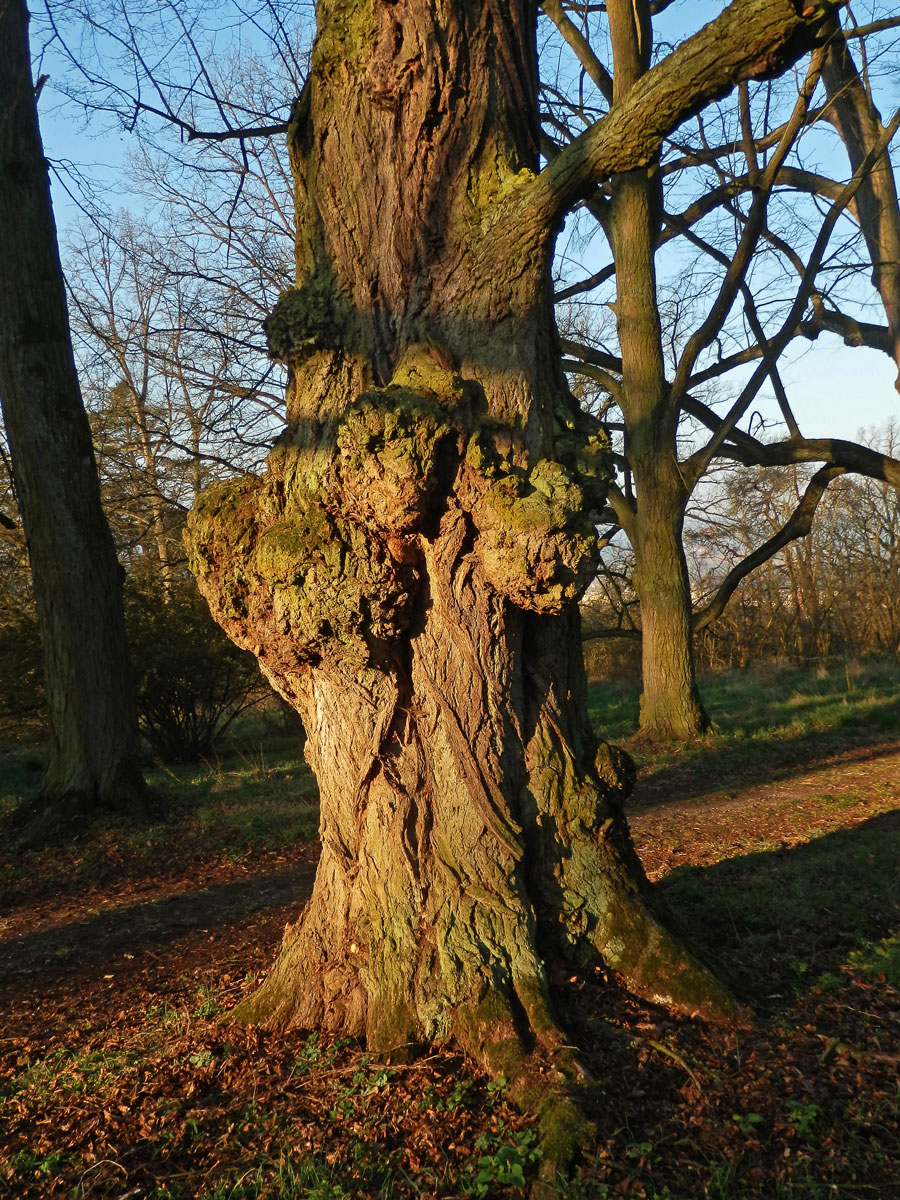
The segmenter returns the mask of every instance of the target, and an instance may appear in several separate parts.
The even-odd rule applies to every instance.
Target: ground
[[[313,876],[315,788],[293,745],[268,740],[265,748],[165,774],[174,798],[168,815],[135,830],[108,826],[56,851],[0,853],[0,1196],[255,1198],[522,1196],[515,1184],[535,1172],[534,1138],[527,1115],[513,1112],[502,1092],[449,1052],[428,1054],[403,1067],[382,1067],[349,1042],[330,1044],[300,1032],[278,1037],[231,1028],[219,1019],[264,971]],[[629,999],[611,979],[557,980],[572,1033],[596,1079],[596,1143],[560,1196],[672,1198],[895,1197],[900,1191],[900,671],[720,677],[705,693],[719,728],[692,747],[659,754],[632,742],[643,764],[628,814],[642,859],[682,924],[759,1013],[753,1030],[718,1031]],[[635,716],[633,691],[624,686],[593,691],[594,717],[626,741]],[[34,752],[18,750],[2,757],[3,790],[19,791],[39,764]]]

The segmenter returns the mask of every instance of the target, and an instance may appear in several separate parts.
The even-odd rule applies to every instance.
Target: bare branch
[[[815,296],[812,298],[813,314],[811,318],[800,323],[799,333],[810,340],[816,340],[821,332],[828,332],[836,334],[842,338],[845,345],[853,347],[866,347],[880,350],[890,356],[894,354],[894,342],[889,327],[860,321],[835,309],[826,308],[821,297]]]
[[[889,124],[861,163],[824,219],[809,259],[805,275],[779,333],[770,341],[771,351],[777,358],[794,335],[803,312],[814,290],[816,276],[835,225],[841,214],[853,199],[872,166],[884,152],[900,125],[900,107]],[[691,456],[683,466],[688,475],[695,484],[705,471],[757,393],[768,371],[767,363],[763,363],[755,372],[733,405],[718,431],[704,448]]]
[[[588,41],[565,13],[561,0],[541,0],[541,7],[550,20],[554,23],[560,34],[575,54],[588,76],[604,97],[608,103],[612,103],[613,82],[609,72],[596,56]]]
[[[820,35],[823,16],[839,9],[839,0],[823,0],[804,16],[800,6],[788,0],[745,0],[730,4],[720,16],[691,37],[643,76],[624,100],[579,137],[522,190],[522,213],[549,225],[590,192],[595,183],[614,174],[646,166],[654,159],[665,136],[708,102],[727,93],[739,79],[769,76],[797,59]]]
[[[811,529],[814,515],[822,496],[832,480],[845,472],[845,468],[829,466],[823,468],[814,475],[798,505],[787,522],[774,536],[732,568],[718,589],[712,601],[700,612],[695,615],[692,625],[694,633],[704,629],[720,616],[734,592],[745,577],[773,556],[789,542],[808,535]]]

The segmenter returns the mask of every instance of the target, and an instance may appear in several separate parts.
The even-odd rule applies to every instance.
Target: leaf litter
[[[450,1050],[425,1053],[404,1066],[377,1063],[358,1044],[293,1030],[279,1035],[231,1027],[220,1018],[260,979],[311,883],[316,852],[303,844],[225,857],[196,843],[179,856],[165,843],[152,852],[124,849],[102,830],[78,849],[99,863],[88,880],[58,855],[30,853],[26,869],[7,861],[0,933],[0,1197],[277,1198],[524,1196],[521,1180],[535,1171],[533,1116],[515,1111],[499,1088]],[[704,798],[661,794],[659,774],[629,812],[644,862],[682,923],[760,1014],[752,1029],[717,1029],[636,1000],[601,970],[586,980],[554,965],[563,1011],[595,1083],[587,1099],[597,1137],[559,1196],[689,1200],[701,1197],[893,1197],[900,1194],[900,790],[900,746],[866,761],[860,755],[797,778]]]

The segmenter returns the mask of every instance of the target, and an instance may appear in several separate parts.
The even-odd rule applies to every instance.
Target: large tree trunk
[[[622,360],[621,408],[626,426],[626,453],[636,486],[637,506],[627,525],[635,558],[634,587],[640,605],[642,640],[641,734],[656,741],[681,740],[697,736],[709,725],[696,685],[691,628],[691,594],[682,538],[684,516],[688,495],[677,461],[677,411],[670,401],[666,378],[654,261],[662,211],[661,181],[655,165],[648,170],[630,172],[614,178],[606,225],[616,267],[616,321]],[[613,103],[621,104],[650,65],[652,44],[649,6],[645,0],[611,0],[607,7],[615,69]]]
[[[130,682],[121,598],[120,570],[102,509],[95,460],[72,353],[65,296],[50,198],[49,178],[40,139],[28,52],[27,13],[22,0],[9,0],[0,9],[0,257],[0,394],[10,448],[17,496],[28,545],[44,655],[50,736],[41,810],[52,823],[64,822],[73,811],[89,811],[101,806],[130,812],[142,798],[136,705]]]
[[[253,650],[273,684],[301,713],[321,794],[322,856],[311,903],[286,937],[272,974],[238,1014],[245,1019],[363,1033],[375,1050],[452,1037],[492,1069],[512,1076],[526,1048],[553,1051],[560,1039],[548,989],[548,963],[608,964],[644,995],[710,1016],[730,1010],[728,997],[653,913],[619,805],[624,769],[588,727],[575,604],[597,561],[594,517],[603,503],[607,476],[606,441],[577,409],[560,370],[551,299],[552,231],[504,218],[503,196],[538,166],[534,5],[523,0],[457,0],[443,5],[321,2],[311,78],[293,116],[290,139],[298,212],[298,288],[284,295],[266,325],[272,352],[289,363],[288,428],[270,458],[267,476],[216,487],[199,500],[189,526],[192,566],[217,618],[240,644]]]

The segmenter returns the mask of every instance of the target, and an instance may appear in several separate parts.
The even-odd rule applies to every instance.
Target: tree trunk
[[[640,704],[640,733],[651,741],[681,741],[698,736],[708,728],[710,722],[701,702],[696,682],[691,625],[692,603],[682,537],[684,502],[681,480],[670,477],[677,465],[672,454],[667,474],[663,455],[652,460],[639,491],[639,510],[635,522],[635,561],[634,584],[640,603],[642,638],[642,692]]]
[[[514,1078],[527,1050],[564,1055],[548,989],[548,963],[608,964],[644,996],[710,1015],[733,1011],[726,993],[670,934],[655,913],[618,804],[626,772],[621,756],[596,740],[588,724],[575,602],[596,568],[596,520],[608,482],[607,443],[572,400],[561,371],[551,303],[552,231],[506,217],[503,198],[538,167],[535,10],[526,0],[399,4],[321,2],[311,75],[289,131],[298,213],[298,287],[284,295],[266,324],[271,351],[289,365],[288,427],[271,456],[267,475],[213,488],[200,498],[189,523],[190,560],[215,615],[238,643],[253,650],[274,686],[299,710],[308,733],[307,755],[320,783],[322,855],[311,903],[286,936],[273,972],[237,1014],[243,1019],[363,1034],[376,1051],[452,1037],[491,1069]]]
[[[633,583],[640,606],[642,638],[641,734],[656,741],[682,740],[697,736],[709,725],[696,685],[691,628],[692,602],[682,539],[683,519],[688,498],[677,460],[677,413],[670,401],[666,379],[654,262],[662,209],[661,181],[655,164],[648,170],[630,172],[614,178],[606,225],[616,267],[617,297],[615,307],[622,364],[620,407],[626,424],[626,454],[633,476],[638,502],[626,528],[636,558]],[[651,54],[651,20],[647,0],[611,0],[607,7],[614,64],[614,105],[623,103],[640,77],[649,69]]]
[[[894,386],[900,391],[900,206],[891,154],[886,150],[873,166],[856,193],[855,202],[856,212],[872,266],[872,284],[880,294],[888,324],[888,343],[899,373]],[[828,25],[832,36],[822,74],[828,99],[827,117],[836,128],[846,148],[851,168],[856,171],[884,132],[884,127],[867,85],[860,76],[838,22],[835,17]]]
[[[0,111],[3,121],[0,149],[0,395],[11,453],[16,490],[28,546],[44,654],[50,735],[41,809],[48,821],[63,824],[71,813],[102,807],[132,811],[143,798],[136,707],[130,680],[122,610],[120,569],[102,509],[94,454],[72,354],[64,287],[51,205],[48,173],[39,134],[28,50],[26,9],[21,0],[10,0],[0,11]]]

